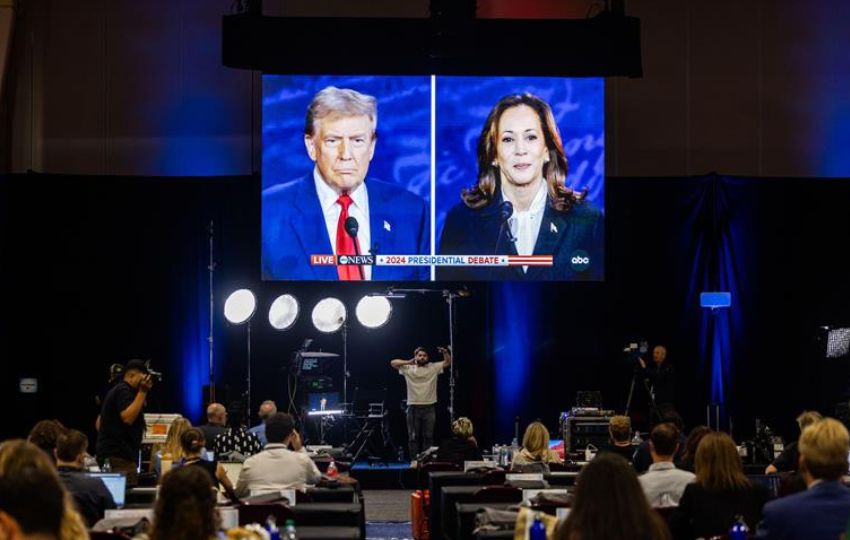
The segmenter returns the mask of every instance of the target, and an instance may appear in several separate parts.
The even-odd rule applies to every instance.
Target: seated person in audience
[[[535,421],[528,426],[524,434],[522,442],[522,449],[518,452],[514,454],[511,466],[512,470],[532,472],[538,466],[542,466],[538,472],[543,472],[548,469],[548,463],[562,463],[560,457],[553,451],[549,447],[550,435],[546,427],[540,421]]]
[[[218,459],[237,459],[240,461],[261,451],[263,446],[260,440],[256,434],[250,432],[242,426],[234,428],[227,428],[225,432],[217,436],[211,448]],[[241,456],[230,456],[237,453]]]
[[[707,538],[728,533],[737,516],[742,516],[752,531],[762,517],[762,509],[768,497],[767,489],[762,485],[750,482],[744,474],[741,460],[734,442],[727,433],[709,431],[703,436],[696,452],[695,460],[696,480],[685,488],[678,507],[670,517],[670,526],[675,539],[680,540],[703,537]]]
[[[680,432],[679,447],[674,458],[674,462],[680,461],[684,448],[686,440],[684,433],[684,425],[682,417],[675,410],[668,410],[663,413],[662,418],[660,423],[672,423]],[[647,471],[652,462],[649,445],[649,438],[641,443],[634,455],[633,464],[638,474],[642,473]]]
[[[703,425],[694,427],[688,435],[685,441],[684,448],[680,458],[676,462],[676,468],[691,472],[695,472],[695,467],[694,462],[697,449],[700,442],[705,435],[712,432],[711,428]]]
[[[155,506],[151,533],[136,536],[134,540],[169,540],[173,539],[190,540],[210,540],[219,538],[220,518],[216,508],[216,496],[210,476],[197,467],[184,467],[172,471],[164,477]]]
[[[473,424],[467,417],[460,417],[452,423],[452,437],[443,441],[438,448],[436,460],[442,462],[450,462],[462,464],[466,461],[476,461],[482,459],[481,452],[473,435]]]
[[[635,450],[631,443],[631,422],[629,416],[614,416],[609,421],[609,444],[600,449],[601,452],[610,452],[619,454],[631,463]]]
[[[87,476],[84,469],[86,452],[88,445],[88,437],[78,430],[70,430],[65,434],[60,435],[58,439],[55,454],[59,475],[65,487],[72,495],[77,508],[90,528],[103,517],[105,510],[117,508],[111,494],[101,479]]]
[[[204,439],[211,445],[207,450],[213,450],[213,444],[217,437],[227,431],[227,422],[228,414],[226,409],[222,404],[213,402],[208,405],[206,413],[207,415],[207,423],[197,427],[200,429],[204,436]]]
[[[250,432],[256,435],[263,447],[267,444],[267,439],[265,433],[265,423],[266,419],[277,412],[276,402],[269,400],[265,400],[260,406],[258,413],[259,418],[261,420],[259,424],[249,429]]]
[[[632,467],[625,459],[616,454],[608,452],[601,454],[583,468],[577,480],[572,506],[567,518],[558,529],[556,535],[556,540],[666,540],[671,537],[663,518],[649,506]]]
[[[237,483],[236,491],[239,496],[245,496],[251,493],[288,489],[305,489],[307,485],[315,485],[321,478],[321,474],[315,464],[303,449],[300,436],[294,429],[294,423],[290,414],[276,413],[266,420],[266,435],[269,442],[263,450],[245,461]],[[288,449],[291,443],[293,450]]]
[[[62,434],[67,433],[68,429],[58,420],[51,419],[40,421],[34,425],[29,434],[27,440],[45,451],[51,460],[55,460],[55,456],[54,452],[58,438]]]
[[[786,445],[783,451],[765,470],[765,474],[775,474],[779,472],[788,472],[797,470],[799,459],[798,444],[796,440]],[[816,411],[805,411],[795,418],[801,433],[807,427],[822,419],[822,415]]]
[[[0,538],[18,540],[36,539],[87,540],[88,534],[80,514],[74,509],[73,500],[61,483],[53,463],[46,453],[33,444],[20,440],[11,440],[0,444]]]
[[[197,467],[206,470],[214,486],[221,485],[230,498],[234,498],[234,487],[223,466],[217,461],[207,461],[202,458],[202,451],[204,450],[206,442],[201,431],[196,428],[189,428],[181,437],[182,448],[184,456],[182,464],[183,467]],[[163,481],[168,476],[169,472],[165,471],[163,477]]]
[[[171,460],[173,464],[179,464],[184,456],[181,440],[182,434],[192,427],[191,422],[185,418],[181,417],[174,420],[168,429],[166,441],[153,454],[152,466],[159,476],[162,474],[161,467],[161,462],[164,456]]]
[[[671,423],[665,423],[655,426],[650,435],[650,451],[653,462],[648,471],[638,478],[650,505],[654,507],[667,507],[679,505],[679,500],[687,485],[693,481],[695,477],[693,473],[677,469],[673,462],[673,457],[679,445],[679,430]]]
[[[826,418],[804,428],[798,443],[799,459],[799,469],[808,487],[806,491],[775,500],[765,505],[763,519],[758,529],[757,538],[798,540],[835,540],[844,531],[850,517],[850,490],[839,482],[848,470],[848,453],[850,449],[850,435],[842,423],[832,418]]]

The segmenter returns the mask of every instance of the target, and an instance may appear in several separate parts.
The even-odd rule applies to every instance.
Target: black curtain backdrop
[[[733,420],[737,439],[751,434],[756,416],[787,436],[795,436],[793,418],[805,407],[831,413],[836,403],[848,399],[848,359],[825,360],[818,332],[820,325],[850,323],[850,274],[845,256],[850,232],[850,181],[813,179],[749,179],[710,175],[691,178],[608,178],[606,279],[605,283],[468,284],[472,295],[457,303],[456,350],[458,373],[457,414],[471,416],[484,445],[511,439],[515,415],[524,423],[540,417],[554,432],[559,414],[573,405],[576,390],[601,390],[606,407],[623,410],[633,369],[621,349],[636,338],[667,344],[678,376],[678,407],[689,425],[705,422],[705,404],[718,401]],[[220,401],[236,401],[246,387],[246,328],[225,324],[221,315],[225,294],[241,286],[253,287],[261,303],[252,323],[253,406],[272,398],[285,409],[288,361],[306,336],[315,338],[314,348],[342,353],[341,335],[322,335],[312,329],[309,312],[319,297],[337,295],[352,309],[361,295],[383,289],[376,284],[264,282],[259,281],[259,179],[255,177],[167,178],[89,177],[33,174],[0,177],[0,357],[2,368],[0,438],[23,436],[37,419],[54,417],[93,436],[94,397],[104,382],[109,364],[133,357],[150,358],[166,377],[150,396],[149,411],[180,412],[199,422],[208,365],[208,224],[215,222],[215,374]],[[368,331],[352,320],[349,330],[350,397],[388,399],[394,436],[404,443],[403,417],[398,403],[404,396],[403,381],[387,364],[394,357],[409,357],[416,345],[435,347],[449,341],[445,299],[437,294],[394,300],[393,318],[384,328]],[[303,313],[290,332],[276,332],[267,324],[266,311],[274,297],[287,291],[298,296]],[[734,308],[713,314],[698,307],[700,290],[731,290]],[[441,378],[439,435],[447,433],[447,377]],[[37,377],[40,392],[22,395],[17,389],[21,377]],[[639,387],[634,405],[636,423],[645,419],[647,396]],[[439,283],[432,287],[454,289],[464,284]]]

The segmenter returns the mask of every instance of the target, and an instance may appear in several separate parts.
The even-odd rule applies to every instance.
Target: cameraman
[[[98,463],[102,466],[109,459],[112,472],[126,473],[128,488],[138,484],[138,462],[141,443],[145,429],[145,424],[142,412],[147,394],[154,384],[145,361],[133,359],[129,361],[124,368],[123,380],[113,387],[105,397],[100,416],[100,430],[96,448]]]

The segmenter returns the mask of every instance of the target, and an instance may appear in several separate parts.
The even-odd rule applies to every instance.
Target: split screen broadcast
[[[406,76],[305,76],[263,75],[262,274],[265,280],[360,280],[421,281],[444,280],[602,280],[604,273],[604,81],[600,78]]]

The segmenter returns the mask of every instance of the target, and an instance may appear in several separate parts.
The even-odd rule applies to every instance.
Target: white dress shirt
[[[337,202],[339,194],[325,182],[317,168],[314,168],[313,176],[317,194],[324,217],[330,244],[336,255],[336,240],[338,223],[342,208]],[[365,181],[348,194],[353,201],[349,208],[349,216],[356,218],[359,225],[357,237],[361,254],[368,254],[371,250],[371,243],[368,193]],[[365,279],[371,279],[371,266],[363,266]]]
[[[664,507],[677,506],[687,485],[695,481],[695,475],[690,472],[678,469],[672,462],[659,462],[651,465],[646,473],[638,477],[648,501],[652,507]]]
[[[307,485],[316,484],[321,478],[321,474],[312,459],[304,452],[294,452],[288,449],[285,445],[277,443],[268,443],[263,451],[247,459],[241,469],[235,490],[240,497],[248,496],[251,491],[258,492],[292,489],[304,490]]]
[[[532,255],[536,244],[545,210],[547,195],[547,183],[543,180],[528,210],[519,212],[514,206],[514,212],[508,222],[512,234],[516,240],[515,245],[518,255]],[[503,190],[502,192],[502,200],[509,200]],[[525,273],[528,269],[527,265],[522,267]]]

